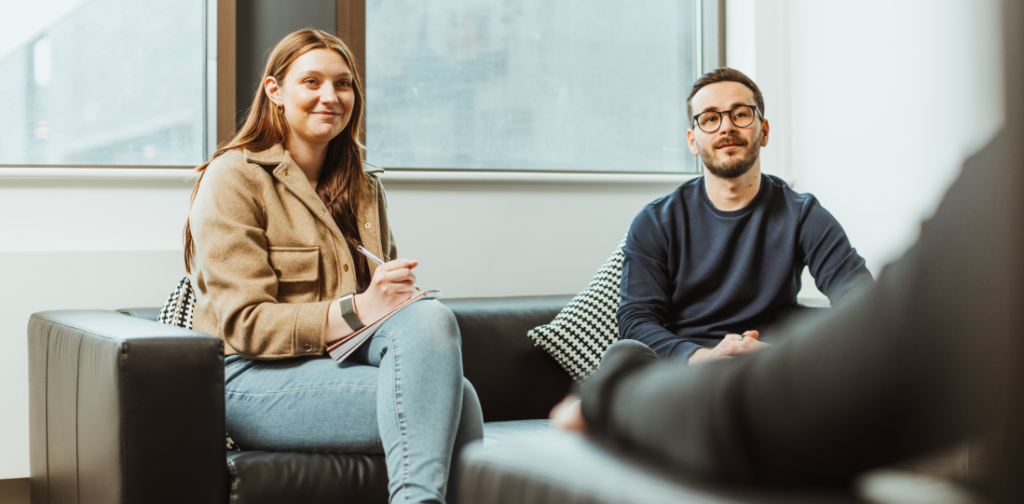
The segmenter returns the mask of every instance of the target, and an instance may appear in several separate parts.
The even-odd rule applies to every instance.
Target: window
[[[200,164],[205,157],[206,137],[205,64],[206,0],[33,0],[5,6],[0,27],[0,165],[187,166]]]
[[[686,97],[702,66],[702,35],[703,4],[719,3],[697,0],[634,1],[625,0],[365,0],[368,161],[386,168],[673,173],[697,171],[697,165],[686,144]]]

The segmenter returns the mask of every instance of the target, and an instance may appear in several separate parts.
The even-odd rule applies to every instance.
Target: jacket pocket
[[[269,247],[269,261],[278,279],[278,301],[286,303],[309,302],[319,301],[320,257],[320,251],[318,247]]]

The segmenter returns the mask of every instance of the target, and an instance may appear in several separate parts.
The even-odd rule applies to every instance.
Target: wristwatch
[[[348,325],[353,331],[357,331],[363,328],[364,325],[359,318],[354,301],[354,293],[341,297],[338,301],[342,316]]]

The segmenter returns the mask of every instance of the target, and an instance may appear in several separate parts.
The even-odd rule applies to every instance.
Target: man
[[[664,358],[684,358],[693,363],[721,359],[763,347],[756,337],[796,309],[802,271],[808,265],[818,287],[836,305],[851,293],[873,282],[862,258],[852,248],[840,224],[811,195],[794,193],[781,179],[760,173],[759,149],[768,144],[769,124],[764,117],[764,99],[756,84],[740,71],[723,67],[704,75],[695,83],[687,101],[687,113],[692,119],[687,135],[690,151],[702,159],[705,175],[685,183],[674,192],[647,205],[634,220],[625,244],[620,306],[617,312],[621,338],[642,342]]]

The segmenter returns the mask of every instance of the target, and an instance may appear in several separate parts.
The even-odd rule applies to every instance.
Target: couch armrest
[[[190,503],[223,503],[226,499],[224,428],[224,379],[222,342],[213,336],[123,315],[112,310],[46,311],[31,316],[28,326],[30,413],[31,494],[33,502]]]
[[[680,475],[667,472],[656,464],[626,455],[574,433],[551,430],[518,437],[516,443],[484,447],[482,443],[474,443],[463,452],[461,467],[462,500],[478,504],[558,504],[567,502],[597,504],[651,504],[671,502],[716,504],[776,503],[801,504],[852,504],[864,501],[839,491],[718,487],[686,480]]]

